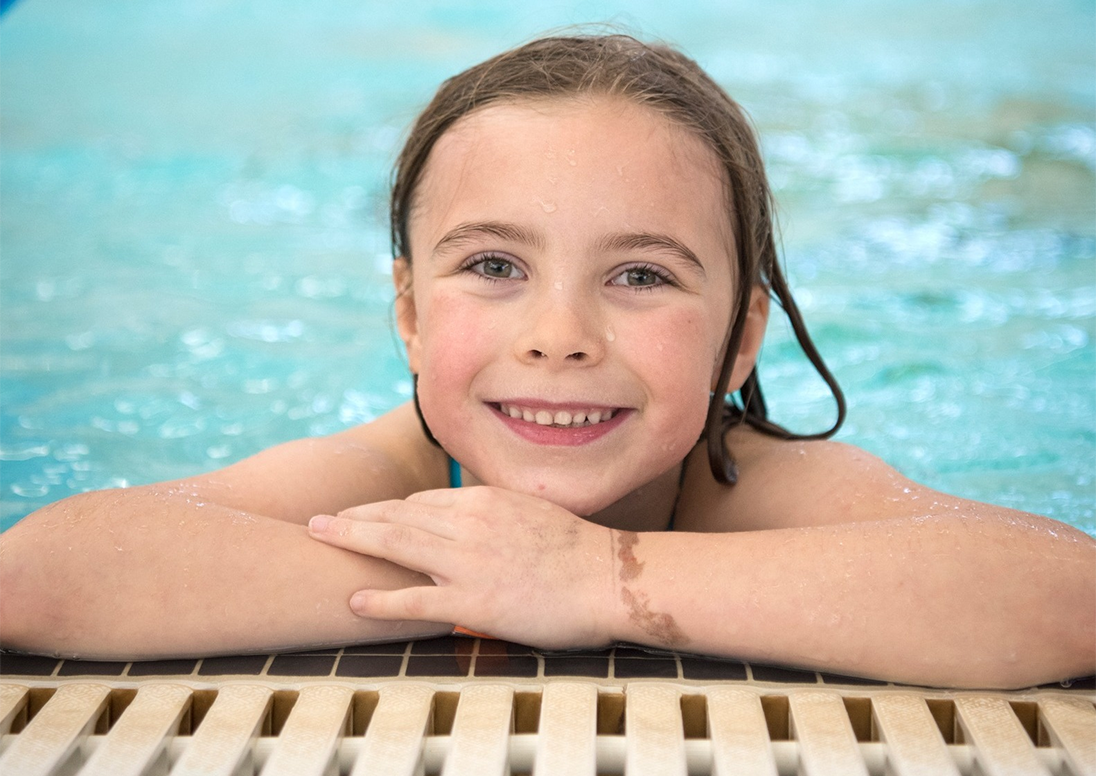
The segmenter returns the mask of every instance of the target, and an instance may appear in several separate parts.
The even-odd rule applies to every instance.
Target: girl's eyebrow
[[[544,238],[538,233],[518,225],[496,221],[487,221],[483,222],[472,222],[459,224],[444,235],[435,246],[434,250],[435,254],[454,248],[478,238],[491,237],[511,242],[515,242],[538,248],[544,248]]]
[[[642,232],[638,233],[628,233],[611,234],[598,241],[598,248],[608,251],[658,250],[666,251],[679,257],[696,270],[702,279],[706,278],[706,272],[702,263],[694,252],[678,240],[668,235]]]
[[[512,223],[497,221],[463,222],[447,232],[435,245],[434,254],[442,253],[478,239],[489,237],[531,246],[540,249],[545,248],[545,240],[539,232]],[[617,251],[659,250],[671,253],[693,267],[702,279],[706,277],[704,266],[694,252],[678,240],[668,235],[643,232],[624,232],[605,236],[598,240],[597,248],[604,252]]]

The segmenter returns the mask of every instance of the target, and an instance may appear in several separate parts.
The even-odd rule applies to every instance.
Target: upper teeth
[[[586,425],[592,425],[609,420],[613,415],[613,410],[600,410],[574,411],[560,410],[555,412],[544,409],[536,409],[514,405],[500,404],[500,410],[511,417],[544,426],[554,425],[564,427],[576,427]]]

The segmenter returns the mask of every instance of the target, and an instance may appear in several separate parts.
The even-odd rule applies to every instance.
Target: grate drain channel
[[[368,691],[335,684],[308,685],[292,692],[255,684],[228,684],[213,690],[154,682],[132,690],[76,681],[53,688],[0,684],[0,773],[75,776],[138,774],[237,774],[338,776],[434,774],[445,776],[608,774],[830,774],[1069,774],[1096,776],[1096,709],[1092,698],[1051,692],[1029,694],[953,693],[943,699],[912,690],[849,695],[830,690],[802,689],[779,692],[734,686],[688,687],[653,682],[633,683],[623,690],[576,682],[549,683],[533,692],[503,684],[474,683],[457,690],[401,681]]]

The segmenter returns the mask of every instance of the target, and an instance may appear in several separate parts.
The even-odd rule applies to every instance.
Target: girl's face
[[[583,516],[601,510],[676,466],[698,440],[733,313],[733,241],[726,212],[722,173],[715,156],[700,140],[648,109],[620,99],[524,101],[492,106],[463,117],[438,140],[418,188],[410,224],[412,263],[396,262],[396,288],[411,290],[397,300],[397,315],[424,416],[436,438],[479,482],[540,496]],[[758,292],[731,388],[749,373],[764,328],[765,298]]]

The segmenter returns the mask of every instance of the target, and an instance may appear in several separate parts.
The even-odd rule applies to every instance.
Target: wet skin
[[[471,483],[493,484],[547,499],[579,515],[592,515],[675,468],[700,435],[712,384],[732,315],[732,248],[720,171],[712,152],[696,138],[644,107],[602,99],[491,106],[464,118],[441,138],[430,157],[410,221],[412,261],[397,262],[396,284],[411,290],[397,302],[398,320],[418,386],[422,410],[435,436],[464,467]]]

